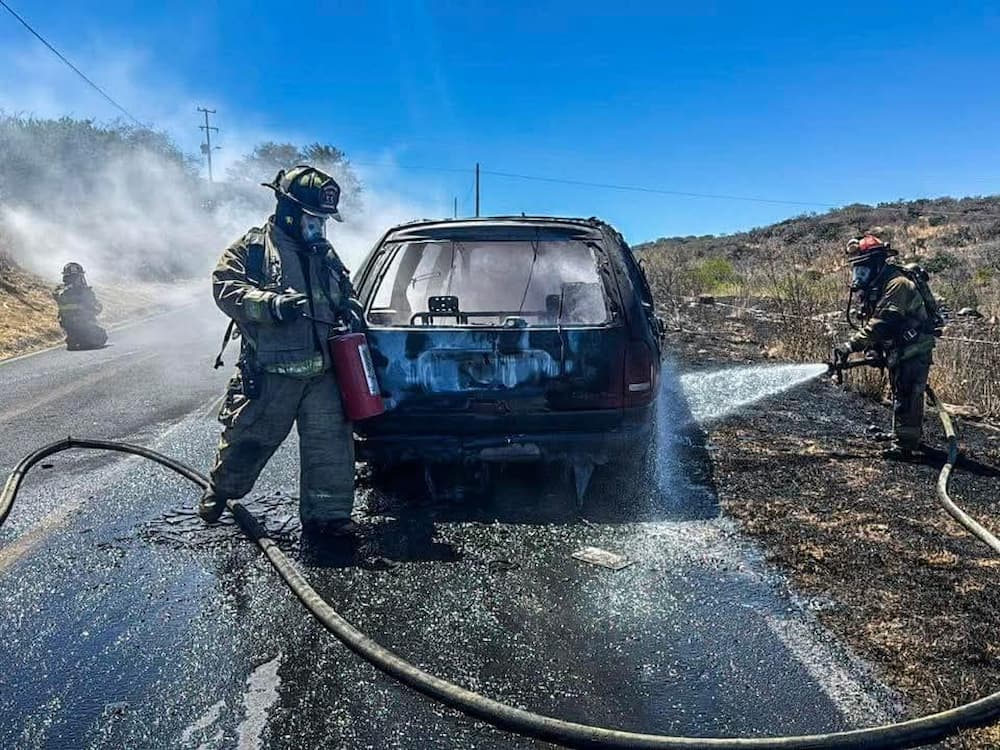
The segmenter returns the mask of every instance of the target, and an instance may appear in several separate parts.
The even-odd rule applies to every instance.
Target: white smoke
[[[3,142],[0,180],[0,249],[28,268],[54,281],[65,263],[73,260],[84,265],[91,281],[117,278],[165,281],[206,278],[223,250],[252,226],[261,226],[274,209],[274,194],[255,183],[226,184],[226,168],[262,141],[302,143],[329,141],[350,150],[326,134],[266,130],[257,126],[254,113],[219,104],[216,122],[224,126],[215,165],[216,184],[208,185],[199,161],[187,167],[156,148],[133,146],[93,156],[84,148],[69,154],[45,137],[33,138],[30,128]],[[44,51],[10,51],[11,65],[0,70],[0,114],[45,118],[98,116],[98,122],[109,122],[119,114]],[[186,94],[140,53],[118,55],[78,54],[95,76],[112,84],[116,98],[139,117],[150,116],[185,151],[197,150],[196,103],[211,101]],[[433,184],[419,192],[433,199],[411,200],[391,186],[396,172],[388,162],[383,169],[357,170],[365,188],[357,200],[345,191],[341,212],[345,223],[328,226],[330,239],[353,271],[376,240],[393,224],[418,218],[442,215],[449,199]],[[334,177],[349,183],[333,164]]]
[[[380,180],[374,171],[362,172],[362,179],[366,186],[360,205],[351,210],[350,206],[341,212],[345,221],[339,224],[330,222],[328,226],[328,236],[345,264],[352,272],[356,270],[366,255],[389,228],[398,224],[424,218],[441,218],[442,212],[429,206],[424,206],[400,194],[379,186]],[[438,206],[446,204],[444,197],[437,201]]]
[[[5,249],[24,266],[48,278],[56,278],[63,265],[71,260],[83,264],[92,280],[108,277],[141,278],[147,280],[171,280],[207,276],[223,249],[253,226],[261,226],[274,209],[274,196],[268,189],[254,185],[214,184],[211,190],[161,155],[140,149],[97,165],[90,194],[67,197],[63,192],[64,164],[47,160],[36,164],[34,179],[53,200],[25,202],[0,202],[0,221]],[[342,207],[343,223],[330,222],[327,233],[347,266],[354,270],[379,237],[393,224],[433,215],[433,210],[417,207],[412,201],[380,188],[366,188],[360,200],[348,200]]]
[[[0,208],[0,223],[3,227],[7,248],[21,264],[48,278],[55,278],[64,264],[73,260],[82,264],[93,277],[136,277],[152,280],[169,280],[193,276],[207,269],[211,249],[233,232],[204,211],[196,186],[184,171],[156,153],[140,150],[96,165],[90,195],[69,196],[61,189],[60,175],[65,167],[56,162],[39,163],[34,178],[41,186],[41,201],[5,202]]]

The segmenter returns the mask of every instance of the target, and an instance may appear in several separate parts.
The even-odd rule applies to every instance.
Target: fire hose
[[[854,748],[882,749],[915,747],[935,742],[963,730],[991,724],[1000,717],[1000,691],[964,705],[919,718],[876,727],[823,734],[781,737],[739,738],[681,737],[638,733],[570,722],[520,709],[485,697],[420,669],[359,631],[332,608],[309,584],[302,573],[267,534],[265,527],[240,502],[231,500],[227,504],[243,531],[258,545],[284,581],[316,619],[346,647],[389,676],[440,703],[503,730],[569,748],[605,748],[659,750],[828,750]],[[113,451],[141,456],[174,471],[202,488],[209,487],[209,479],[188,465],[145,447],[103,440],[68,438],[42,447],[21,460],[9,476],[0,495],[0,528],[8,516],[25,476],[34,465],[55,453],[78,448]],[[929,388],[929,398],[937,409],[949,443],[948,457],[937,484],[937,496],[949,513],[1000,555],[1000,541],[951,502],[947,486],[958,457],[957,435],[948,414]]]

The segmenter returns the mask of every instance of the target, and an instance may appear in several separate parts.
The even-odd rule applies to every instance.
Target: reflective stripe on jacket
[[[102,311],[103,307],[96,297],[92,287],[75,284],[70,285],[59,285],[52,294],[57,304],[59,316],[85,316],[94,317]]]

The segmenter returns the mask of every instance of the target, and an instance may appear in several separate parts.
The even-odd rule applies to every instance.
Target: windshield
[[[476,241],[430,240],[391,244],[389,267],[375,288],[373,302],[368,312],[369,322],[375,325],[400,326],[466,325],[519,327],[565,325],[597,325],[609,322],[608,310],[593,248],[585,242],[574,240],[535,241]]]

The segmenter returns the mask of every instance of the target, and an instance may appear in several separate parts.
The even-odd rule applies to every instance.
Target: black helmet
[[[64,284],[79,283],[86,284],[83,266],[75,262],[70,262],[63,267],[62,274],[62,280]]]
[[[338,208],[340,193],[340,187],[332,177],[318,169],[308,165],[298,165],[287,171],[280,169],[272,183],[261,183],[274,191],[280,207],[283,202],[289,203],[301,212],[322,217],[330,217],[337,221],[342,221]]]

